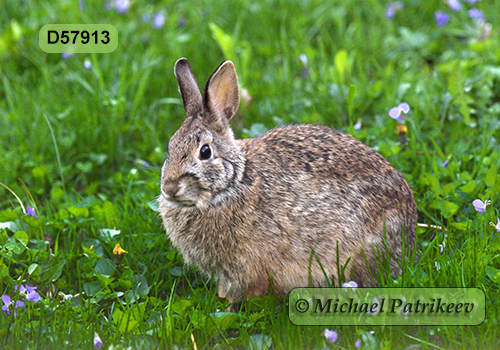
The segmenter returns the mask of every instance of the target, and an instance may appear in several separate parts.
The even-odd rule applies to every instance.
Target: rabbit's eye
[[[206,144],[202,146],[200,150],[200,159],[202,160],[206,160],[210,159],[210,158],[212,154],[211,150],[208,144]]]

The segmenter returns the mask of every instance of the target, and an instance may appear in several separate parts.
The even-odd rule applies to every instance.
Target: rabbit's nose
[[[166,195],[170,198],[174,199],[177,192],[178,192],[179,188],[179,186],[177,182],[168,182],[164,184],[163,189]]]

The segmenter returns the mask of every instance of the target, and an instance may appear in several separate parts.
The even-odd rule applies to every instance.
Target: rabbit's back
[[[243,183],[251,184],[253,179],[259,179],[261,188],[259,192],[267,199],[269,204],[276,198],[287,200],[311,209],[317,206],[332,210],[332,214],[342,211],[342,215],[349,217],[351,214],[359,219],[357,213],[367,212],[373,220],[375,212],[392,211],[403,205],[402,212],[409,206],[415,209],[407,215],[414,218],[417,212],[411,189],[402,174],[377,152],[349,135],[324,126],[314,125],[291,125],[271,130],[259,138],[237,140],[245,151],[246,162]]]

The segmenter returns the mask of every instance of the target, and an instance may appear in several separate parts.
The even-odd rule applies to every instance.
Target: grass
[[[77,1],[4,1],[0,17],[0,257],[0,293],[20,300],[13,287],[21,283],[36,286],[41,300],[0,314],[0,345],[6,349],[94,348],[94,333],[98,333],[107,349],[234,348],[262,349],[331,348],[351,349],[359,338],[364,349],[497,349],[499,336],[500,234],[491,226],[500,216],[499,140],[500,136],[500,42],[498,34],[500,2],[484,0],[474,5],[484,12],[492,32],[466,14],[473,5],[463,2],[464,10],[455,13],[442,1],[404,1],[405,6],[392,20],[385,18],[386,1],[296,1],[274,0],[217,2],[213,1],[133,1],[125,13],[105,9],[100,1],[87,1],[83,11]],[[251,101],[243,103],[232,124],[238,137],[252,137],[277,125],[292,123],[321,123],[350,133],[379,152],[407,177],[416,195],[420,222],[447,229],[418,229],[419,262],[405,267],[398,280],[380,276],[386,286],[439,287],[480,287],[486,294],[486,321],[479,326],[361,327],[329,327],[340,334],[335,344],[326,343],[322,327],[299,327],[289,323],[286,299],[283,305],[273,297],[255,298],[239,313],[222,312],[229,304],[216,296],[216,286],[184,263],[166,237],[153,204],[159,192],[159,177],[169,138],[182,122],[184,114],[172,66],[179,57],[188,57],[201,83],[224,59],[232,59]],[[79,54],[66,58],[39,50],[37,32],[47,23],[111,23],[119,30],[119,47],[112,54]],[[407,133],[396,134],[397,123],[386,115],[389,109],[404,101],[412,108],[406,120]],[[143,13],[155,14],[161,11],[166,17],[165,25],[159,29],[142,20]],[[446,11],[451,17],[446,27],[436,27],[434,11]],[[475,198],[492,201],[484,214],[477,213],[471,203]],[[38,218],[25,215],[28,205],[36,210]],[[117,254],[117,244],[128,253]],[[86,59],[93,67],[84,69]]]

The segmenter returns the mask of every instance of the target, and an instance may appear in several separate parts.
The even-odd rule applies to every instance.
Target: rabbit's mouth
[[[194,206],[196,205],[196,201],[192,199],[179,197],[180,196],[174,196],[167,194],[162,188],[161,190],[161,196],[168,204],[179,207],[188,206]]]

